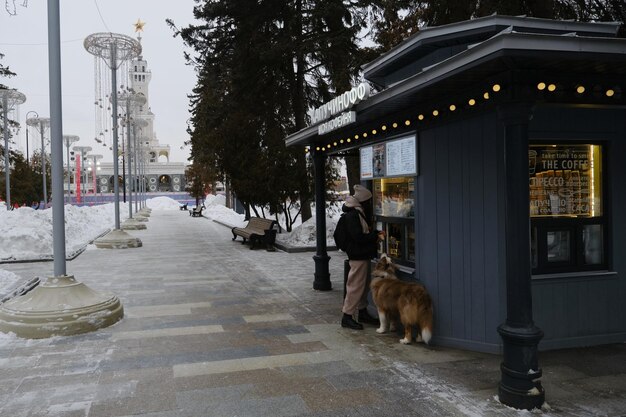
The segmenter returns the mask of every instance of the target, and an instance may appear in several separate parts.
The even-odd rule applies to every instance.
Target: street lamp
[[[71,178],[70,157],[70,145],[80,140],[79,136],[73,135],[63,135],[64,143],[66,147],[67,165],[67,204],[71,204]]]
[[[0,100],[2,103],[4,126],[4,137],[5,147],[4,151],[5,159],[5,166],[6,198],[5,198],[7,210],[11,210],[10,189],[10,170],[9,145],[8,112],[26,101],[25,95],[13,89],[2,89],[0,92]]]
[[[125,114],[126,116],[123,121],[127,129],[127,144],[125,153],[127,160],[127,167],[129,179],[128,183],[129,199],[129,219],[133,219],[132,202],[132,192],[133,176],[131,168],[131,157],[132,153],[131,138],[131,124],[133,121],[131,115],[136,108],[145,104],[147,100],[143,94],[134,92],[135,91],[125,91],[120,94],[118,104],[125,109]]]
[[[81,184],[83,177],[82,177],[84,161],[84,155],[88,152],[92,151],[92,146],[74,146],[73,150],[80,153],[80,158],[75,160],[76,173],[75,177],[79,180],[76,183],[76,199],[77,203],[81,203]]]
[[[113,112],[112,126],[113,130],[113,165],[115,204],[115,230],[108,235],[95,241],[96,247],[109,248],[125,248],[141,246],[141,241],[121,232],[120,227],[119,198],[119,187],[118,180],[119,176],[118,159],[118,121],[117,70],[124,62],[140,55],[142,50],[141,44],[136,40],[125,35],[113,33],[95,33],[88,36],[84,42],[85,49],[97,58],[101,58],[111,70],[111,97]]]
[[[26,157],[27,163],[30,167],[29,156],[29,130],[27,126],[26,131]],[[35,111],[28,111],[26,114],[26,118],[28,121],[29,115],[29,114],[33,113],[37,119],[39,117],[38,113]]]
[[[32,126],[36,128],[40,132],[41,140],[41,154],[42,166],[43,188],[43,197],[44,207],[47,207],[47,192],[46,159],[45,151],[44,136],[45,130],[50,127],[50,118],[37,117],[35,118],[27,118],[26,122],[28,126]]]
[[[136,186],[135,191],[136,196],[135,203],[135,212],[138,212],[139,197],[142,197],[143,180],[140,180],[139,173],[139,166],[141,163],[139,156],[139,151],[140,145],[139,141],[137,137],[137,127],[141,130],[149,124],[145,119],[139,118],[135,118],[133,121],[133,158],[135,163],[134,170],[135,181],[133,185]]]
[[[101,163],[97,161],[103,158],[103,155],[97,154],[90,154],[85,156],[91,160],[89,162],[91,166],[90,169],[92,172],[93,191],[94,197],[94,202],[96,198],[97,188],[97,175],[98,165]]]

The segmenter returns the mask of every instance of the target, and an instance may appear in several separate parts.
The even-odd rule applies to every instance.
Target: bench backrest
[[[256,217],[251,217],[246,227],[263,230],[267,230],[271,229],[271,228],[275,222],[275,220]]]

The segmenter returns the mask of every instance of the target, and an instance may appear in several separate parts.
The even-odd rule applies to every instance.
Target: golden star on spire
[[[143,28],[146,23],[142,21],[138,18],[137,22],[133,24],[135,27],[135,32],[143,32]]]

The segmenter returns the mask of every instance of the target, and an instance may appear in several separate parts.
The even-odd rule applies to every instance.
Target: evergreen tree
[[[195,198],[196,206],[198,206],[201,199],[204,199],[206,191],[210,187],[206,184],[213,182],[213,179],[207,171],[200,164],[190,164],[185,171],[186,185],[185,189],[191,196]]]
[[[34,202],[38,202],[41,198],[42,194],[38,190],[36,186],[37,182],[41,183],[41,177],[37,177],[36,174],[29,165],[22,154],[18,152],[12,152],[13,156],[12,160],[13,168],[11,174],[11,197],[12,203],[29,206]],[[4,184],[2,184],[3,190],[4,188]]]
[[[621,0],[484,0],[469,2],[461,0],[430,0],[426,1],[408,0],[374,0],[374,7],[373,38],[382,51],[386,51],[417,31],[419,26],[438,26],[493,14],[518,16],[523,15],[540,18],[561,19],[573,19],[579,21],[626,21],[626,2]]]
[[[9,68],[10,67],[3,65],[0,61],[0,78],[8,78],[16,75],[16,74],[12,72]],[[8,87],[0,82],[0,89],[7,89]],[[4,54],[0,53],[0,60],[4,59]]]
[[[256,206],[267,206],[273,214],[298,200],[305,203],[300,207],[303,221],[311,217],[308,203],[313,192],[303,149],[285,148],[284,139],[289,133],[306,127],[306,108],[328,100],[336,93],[347,89],[361,62],[357,58],[356,34],[361,26],[354,18],[353,10],[341,0],[321,1],[297,0],[293,2],[238,0],[217,1],[207,0],[194,7],[194,15],[202,23],[179,29],[169,22],[186,43],[197,52],[194,56],[187,55],[188,61],[197,68],[198,82],[190,98],[193,128],[191,138],[193,159],[199,163],[212,165],[230,184],[248,212]]]
[[[31,163],[30,168],[33,174],[32,179],[35,192],[35,196],[33,201],[38,202],[43,201],[43,181],[42,158],[41,148],[33,152],[30,163]],[[50,158],[46,154],[46,189],[47,193],[46,200],[49,201],[51,196],[51,163]]]
[[[3,200],[6,200],[5,172],[6,166],[5,167],[6,162],[4,158],[4,124],[3,115],[4,113],[2,100],[0,100],[0,178],[1,189],[0,192]],[[8,66],[3,65],[0,61],[0,78],[9,78],[17,75],[11,71]],[[13,133],[10,129],[19,127],[19,123],[10,119],[6,122],[9,128],[9,147],[11,146]],[[9,151],[9,165],[13,166],[17,157],[21,154],[14,152],[11,148]],[[11,178],[11,193],[13,195],[15,187],[14,179],[11,172],[10,174]],[[0,82],[0,89],[8,89],[7,86]],[[0,60],[4,58],[4,54],[0,53]],[[14,201],[13,196],[11,200]]]

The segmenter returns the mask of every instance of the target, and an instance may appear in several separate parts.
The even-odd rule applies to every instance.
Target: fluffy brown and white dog
[[[422,284],[405,282],[398,279],[396,273],[397,267],[387,255],[383,253],[372,273],[371,287],[373,299],[377,307],[381,326],[375,332],[384,333],[388,331],[391,324],[399,321],[404,326],[404,338],[399,341],[403,344],[410,344],[412,339],[412,327],[416,325],[419,331],[416,341],[428,343],[432,335],[433,309],[431,297]]]

